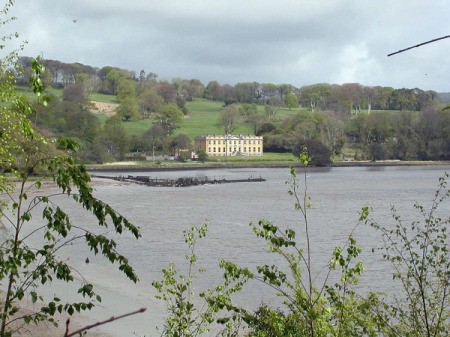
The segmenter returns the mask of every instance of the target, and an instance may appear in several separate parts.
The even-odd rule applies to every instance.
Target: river
[[[288,194],[289,186],[286,181],[290,179],[289,169],[217,169],[211,170],[152,172],[134,172],[129,174],[165,178],[207,176],[211,178],[238,179],[261,176],[266,182],[194,186],[185,188],[149,187],[103,179],[94,179],[95,195],[111,205],[141,229],[142,238],[137,241],[128,234],[118,238],[119,250],[127,256],[139,275],[140,282],[134,285],[100,257],[94,256],[80,244],[71,246],[65,254],[72,264],[86,279],[97,287],[104,300],[89,316],[93,321],[104,319],[143,307],[147,308],[147,312],[103,326],[103,330],[114,336],[157,336],[155,326],[161,326],[165,311],[164,304],[155,299],[155,291],[151,285],[152,280],[163,278],[160,270],[173,261],[180,270],[185,270],[184,256],[187,252],[182,232],[194,225],[199,226],[207,221],[209,230],[207,237],[198,242],[199,265],[208,271],[195,279],[195,285],[200,289],[213,285],[220,280],[221,273],[217,266],[221,258],[232,260],[252,269],[259,263],[279,263],[278,259],[265,252],[265,244],[252,233],[249,223],[264,219],[272,221],[276,225],[296,229],[300,242],[304,236],[301,214],[294,210],[294,198]],[[385,291],[390,288],[392,278],[388,267],[380,256],[370,251],[380,243],[379,234],[366,226],[358,224],[359,211],[364,205],[373,207],[372,217],[382,224],[392,223],[390,209],[393,204],[406,219],[414,219],[413,203],[417,202],[429,206],[439,179],[448,168],[440,166],[412,167],[369,167],[308,169],[306,173],[309,194],[311,198],[311,207],[308,211],[314,270],[318,275],[317,282],[324,278],[322,267],[326,266],[334,246],[344,245],[349,234],[353,231],[358,242],[363,248],[362,258],[366,269],[361,283],[362,291]],[[263,302],[273,302],[272,293],[257,285],[251,285],[238,300],[252,308]],[[74,208],[72,212],[78,223],[89,227],[92,219],[79,210]],[[117,175],[110,172],[95,172],[100,175]],[[450,209],[447,201],[445,212]],[[90,264],[84,263],[88,256]]]

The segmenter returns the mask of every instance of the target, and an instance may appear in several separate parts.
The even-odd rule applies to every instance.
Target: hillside
[[[188,112],[183,118],[180,128],[176,129],[174,135],[184,134],[193,139],[197,136],[209,134],[223,134],[223,128],[218,125],[219,116],[224,106],[223,102],[211,101],[203,99],[194,99],[186,104],[186,108]],[[99,115],[98,117],[103,124],[107,118],[113,116],[119,103],[111,103],[116,100],[110,95],[91,95],[91,102],[97,107],[93,112]],[[153,119],[145,119],[135,120],[135,119],[123,123],[123,126],[130,136],[140,137],[150,128],[153,123]],[[298,113],[301,109],[293,109],[281,108],[272,122],[277,124],[281,124],[283,120]],[[254,134],[254,129],[251,124],[242,120],[234,133],[241,134]],[[258,114],[263,115],[263,105],[258,105]]]
[[[321,157],[332,157],[336,160],[446,160],[450,158],[449,134],[450,128],[450,110],[444,110],[434,94],[430,92],[385,89],[386,97],[373,105],[367,101],[358,102],[351,92],[338,91],[344,89],[361,89],[358,85],[333,87],[334,94],[327,85],[315,85],[305,89],[296,96],[292,92],[284,95],[294,99],[294,105],[288,108],[287,98],[283,104],[276,86],[268,86],[272,90],[272,98],[264,101],[258,95],[266,95],[251,87],[256,98],[244,97],[242,92],[236,90],[232,97],[224,100],[200,98],[210,96],[208,87],[194,93],[193,88],[202,88],[197,82],[195,87],[181,87],[191,82],[184,82],[178,86],[172,83],[153,81],[148,83],[122,79],[117,86],[118,95],[95,92],[86,97],[86,88],[81,84],[68,85],[63,89],[52,88],[48,90],[54,97],[53,102],[48,109],[41,109],[34,120],[48,135],[74,137],[84,146],[81,154],[86,162],[101,162],[118,160],[150,153],[171,154],[182,148],[192,148],[196,136],[227,133],[264,135],[264,153],[292,153],[305,146]],[[225,124],[219,122],[224,114],[230,117],[234,115],[232,131],[225,132]],[[305,96],[309,89],[309,101],[299,105],[296,101]],[[94,109],[86,109],[86,99],[93,103]],[[120,117],[106,124],[107,119],[116,114]],[[235,89],[244,91],[250,87],[236,85]],[[29,95],[28,89],[22,88],[24,95]],[[251,102],[256,99],[256,103],[245,103],[246,99]],[[402,107],[395,111],[394,106]]]

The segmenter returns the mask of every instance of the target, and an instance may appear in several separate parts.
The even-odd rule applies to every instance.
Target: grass
[[[105,123],[108,118],[106,115],[102,114],[95,114],[95,115],[99,120],[101,124],[102,128],[103,127]]]
[[[212,134],[223,134],[223,128],[217,125],[220,114],[223,108],[223,102],[214,102],[201,99],[195,99],[191,102],[187,102],[186,107],[190,114],[184,120],[181,128],[176,130],[175,134],[183,133],[193,139],[197,136]],[[286,108],[282,108],[277,113],[275,117],[274,123],[279,123],[286,118],[294,115],[298,113],[301,109],[294,109],[290,110]],[[237,134],[254,134],[253,126],[249,123],[241,122],[238,128],[232,133]],[[264,114],[264,106],[258,104],[257,108],[258,114]]]
[[[222,157],[208,156],[208,162],[286,162],[297,161],[296,157],[290,153],[264,153],[263,156],[230,156]]]
[[[223,134],[223,128],[217,125],[218,123],[219,117],[223,107],[223,102],[213,102],[201,99],[197,99],[186,103],[186,107],[189,112],[189,116],[185,117],[180,129],[176,130],[175,134],[183,133],[193,139],[197,136],[212,134]],[[253,134],[252,126],[247,123],[241,123],[234,133],[239,134]]]
[[[195,137],[210,134],[223,134],[223,128],[217,125],[221,111],[223,107],[223,102],[213,102],[201,99],[197,99],[186,103],[186,107],[189,113],[183,120],[179,128],[175,130],[174,135],[186,134],[192,141]],[[139,137],[143,135],[151,126],[153,123],[153,119],[145,119],[141,120],[135,120],[123,123],[124,128],[129,135]],[[248,123],[240,123],[234,134],[253,134],[253,127]],[[102,124],[104,123],[107,118],[102,115],[98,115]]]
[[[153,122],[152,120],[140,120],[136,121],[136,120],[132,121],[124,122],[122,124],[127,134],[131,137],[136,136],[134,137],[139,137],[143,135],[151,126]],[[102,114],[96,114],[96,115],[100,122],[102,127],[103,127],[105,123],[108,118],[106,115]]]
[[[97,93],[91,93],[89,96],[89,97],[91,101],[95,101],[107,103],[118,103],[118,102],[115,95],[109,95]]]
[[[144,119],[146,120],[134,120],[126,122],[123,122],[122,125],[123,125],[125,130],[129,136],[133,137],[133,136],[137,137],[141,137],[152,125],[153,121],[148,119]]]
[[[156,170],[169,168],[173,169],[206,168],[219,168],[223,167],[232,168],[261,167],[282,167],[297,166],[301,165],[300,161],[296,159],[296,157],[289,153],[264,153],[263,156],[243,157],[245,156],[225,157],[214,157],[210,156],[204,163],[197,161],[189,161],[185,162],[173,161],[135,161],[117,162],[105,164],[91,165],[87,166],[92,170],[106,170],[110,169],[114,170],[127,169],[131,167],[135,169],[154,169]]]
[[[46,93],[53,95],[57,97],[62,97],[63,91],[64,90],[60,89],[51,87],[50,88],[46,88]]]

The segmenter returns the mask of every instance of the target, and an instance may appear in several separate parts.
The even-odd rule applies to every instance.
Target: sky
[[[318,83],[359,83],[366,86],[388,86],[396,88],[416,88],[450,93],[450,38],[436,42],[389,57],[387,54],[437,38],[450,35],[450,1],[446,0],[48,0],[17,0],[10,14],[18,18],[7,27],[18,32],[21,39],[28,42],[22,55],[34,57],[40,55],[44,58],[70,63],[76,62],[96,67],[112,66],[134,71],[139,75],[140,71],[156,73],[161,81],[175,78],[198,79],[206,85],[210,81],[233,85],[239,82],[288,83],[298,87]]]

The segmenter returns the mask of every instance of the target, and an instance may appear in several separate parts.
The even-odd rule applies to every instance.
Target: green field
[[[186,103],[186,107],[189,111],[189,115],[185,117],[180,128],[176,130],[175,134],[184,133],[192,139],[198,136],[210,134],[223,134],[223,128],[217,125],[220,114],[223,107],[223,102],[213,102],[199,99]],[[246,134],[253,133],[251,126],[245,123],[241,123],[235,133],[238,134]]]
[[[198,136],[213,134],[223,134],[223,128],[218,125],[219,116],[223,108],[223,102],[208,101],[203,99],[195,99],[191,102],[187,102],[186,106],[188,113],[184,118],[179,128],[175,130],[174,135],[185,134],[192,139]],[[153,120],[143,119],[145,120],[136,120],[123,123],[124,128],[130,136],[140,137],[152,126]],[[299,109],[280,109],[273,121],[274,124],[280,124],[286,118],[299,112]],[[254,134],[253,126],[249,123],[241,122],[238,127],[233,134]],[[102,95],[97,97],[99,102],[103,98],[108,99],[108,95]],[[102,123],[106,120],[106,116],[98,115]],[[258,113],[263,114],[263,107],[258,105]]]
[[[223,134],[223,128],[218,125],[219,116],[223,108],[223,102],[209,101],[202,99],[194,99],[193,101],[185,103],[189,114],[185,116],[180,126],[180,128],[175,130],[174,134],[177,135],[181,133],[184,134],[193,139],[197,136],[212,134]],[[140,121],[124,122],[124,127],[131,136],[140,136],[151,126],[152,122],[148,120],[138,120]],[[299,109],[280,109],[273,121],[274,124],[279,124],[286,118],[294,115],[300,111]],[[249,123],[241,122],[238,127],[234,132],[234,134],[254,134],[253,126]],[[263,114],[264,109],[263,106],[258,106],[258,113]]]
[[[242,161],[255,163],[262,162],[291,162],[298,161],[296,157],[290,153],[264,153],[263,156],[232,156],[222,157],[208,156],[208,162],[219,162],[223,161],[230,162],[242,162]]]
[[[91,101],[95,101],[107,103],[118,103],[118,102],[115,95],[109,95],[97,93],[91,93],[89,96],[89,97]]]

